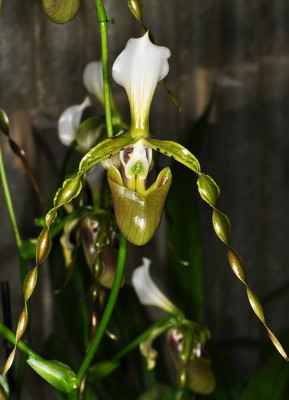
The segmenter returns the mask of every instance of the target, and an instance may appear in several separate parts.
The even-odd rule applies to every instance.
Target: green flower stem
[[[76,376],[79,382],[81,382],[85,375],[92,361],[99,344],[104,334],[112,313],[116,302],[121,285],[123,277],[124,270],[126,258],[127,242],[125,238],[121,235],[120,239],[120,243],[118,259],[117,268],[112,289],[104,312],[95,336],[79,370]]]
[[[22,243],[17,224],[13,206],[10,193],[6,174],[4,164],[1,146],[1,143],[0,146],[0,174],[2,182],[4,194],[7,206],[15,237],[18,250],[20,250],[21,244]]]
[[[18,370],[17,381],[17,387],[20,391],[21,390],[24,378],[24,374],[26,366],[27,354],[26,354],[23,352],[21,352],[19,364]]]
[[[88,313],[86,301],[81,301],[81,309],[83,324],[83,331],[84,343],[85,349],[87,349],[89,344],[89,328]],[[85,291],[84,287],[83,278],[81,272],[80,270],[79,272],[79,268],[76,268],[76,282],[78,291],[81,296],[84,296]]]
[[[73,392],[68,393],[68,400],[78,400],[79,398],[78,391],[76,390],[71,391]]]
[[[16,336],[16,335],[1,322],[0,323],[0,335],[4,336],[5,340],[6,339],[14,345],[15,344]],[[23,342],[20,340],[17,345],[17,349],[18,348],[28,356],[39,357],[39,355],[35,352],[28,346]]]
[[[102,0],[94,0],[97,12],[99,24],[100,24],[101,41],[102,55],[103,75],[104,89],[104,103],[106,120],[107,132],[107,137],[112,137],[113,135],[112,115],[111,108],[110,83],[109,85],[109,72],[108,53],[107,30],[107,23],[108,21]]]
[[[162,327],[165,331],[166,330],[175,325],[179,322],[177,318],[175,316],[171,315],[166,315],[168,316],[163,317],[144,332],[141,334],[131,342],[118,353],[113,357],[112,361],[117,361],[119,360],[126,354],[136,347],[149,336],[151,332],[157,329]]]

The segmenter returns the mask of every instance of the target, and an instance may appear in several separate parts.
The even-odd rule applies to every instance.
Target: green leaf
[[[28,260],[34,258],[36,254],[37,239],[35,238],[31,238],[21,243],[20,251],[20,255],[24,260]]]
[[[155,384],[147,391],[141,395],[138,399],[139,400],[159,400],[164,398],[169,389],[169,387],[165,385],[161,384]]]
[[[50,361],[45,360],[40,357],[34,357],[30,356],[27,361],[31,368],[50,384],[59,390],[65,393],[69,393],[70,392],[78,387],[78,383],[75,375],[73,371],[67,365],[63,364],[58,361],[54,360]]]
[[[8,379],[3,376],[4,375],[0,375],[0,399],[3,400],[8,400],[9,398],[9,388],[7,380]]]
[[[88,382],[93,383],[94,383],[101,380],[105,377],[112,373],[118,367],[120,363],[119,361],[103,361],[96,364],[89,368],[88,372],[87,377]]]
[[[277,353],[265,364],[263,368],[254,375],[249,381],[247,387],[242,396],[238,399],[243,400],[254,400],[258,399],[267,400],[283,400],[289,398],[289,366]]]
[[[202,251],[200,235],[200,225],[197,204],[198,197],[196,189],[192,183],[192,172],[177,162],[173,167],[172,172],[173,179],[166,205],[167,214],[169,246],[172,248],[168,252],[172,251],[175,257],[168,253],[168,264],[169,262],[168,274],[169,282],[171,282],[173,295],[172,300],[184,313],[198,323],[203,323],[203,280],[202,257]],[[178,295],[181,291],[185,295],[181,297]]]
[[[214,400],[239,400],[242,392],[243,387],[242,385],[234,364],[229,358],[220,358],[216,353],[213,357],[212,367],[216,378],[216,387],[214,393]]]
[[[184,393],[183,389],[180,388],[176,385],[175,385],[168,390],[162,400],[191,400],[195,399],[195,395],[191,392],[187,391]]]

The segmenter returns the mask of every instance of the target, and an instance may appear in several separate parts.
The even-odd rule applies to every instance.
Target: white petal
[[[58,133],[60,141],[65,145],[69,146],[75,138],[75,135],[80,123],[83,112],[85,108],[91,105],[89,97],[86,97],[83,102],[79,105],[75,105],[68,108],[62,113],[59,119],[58,124]]]
[[[149,272],[149,267],[151,263],[151,259],[143,258],[143,265],[135,269],[132,275],[132,284],[140,301],[144,305],[150,305],[158,307],[170,313],[176,313],[176,308],[170,301],[159,289],[155,284],[151,278]]]
[[[102,104],[104,104],[104,94],[103,75],[102,62],[100,61],[96,61],[88,63],[84,70],[83,75],[83,81],[84,85],[89,92],[96,96],[101,103]]]
[[[157,83],[165,77],[169,70],[169,65],[167,60],[170,56],[170,51],[168,48],[154,45],[150,40],[147,32],[143,37],[136,39],[134,38],[129,40],[123,52],[119,55],[114,64],[112,70],[112,76],[116,82],[125,88],[130,102],[132,118],[132,122],[135,128],[140,129],[145,129],[148,121],[148,116],[151,102]]]

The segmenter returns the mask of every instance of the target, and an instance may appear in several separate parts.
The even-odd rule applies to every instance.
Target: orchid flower
[[[83,81],[84,85],[88,91],[89,92],[94,95],[95,95],[102,105],[104,105],[104,90],[103,79],[102,62],[100,61],[95,61],[88,63],[85,68],[83,74]]]
[[[136,245],[142,245],[148,242],[154,235],[159,225],[166,197],[168,193],[172,178],[169,168],[164,168],[150,188],[146,188],[147,176],[152,166],[152,151],[156,151],[174,159],[193,171],[197,176],[197,185],[200,196],[213,210],[212,221],[215,232],[219,238],[227,247],[229,263],[234,273],[245,286],[250,304],[253,310],[266,329],[269,336],[279,353],[288,361],[287,355],[280,343],[266,324],[262,307],[258,298],[248,284],[243,261],[237,252],[230,246],[231,229],[230,222],[227,216],[217,209],[217,200],[221,190],[211,177],[201,172],[200,165],[196,157],[188,150],[178,143],[166,140],[158,140],[151,137],[149,130],[149,112],[154,91],[158,82],[165,77],[169,69],[167,61],[170,55],[170,51],[164,47],[153,45],[150,40],[147,32],[143,37],[136,39],[130,39],[126,47],[116,60],[113,66],[113,76],[116,81],[125,88],[130,103],[131,117],[131,125],[128,130],[114,137],[101,141],[80,160],[78,173],[74,178],[66,180],[56,194],[54,201],[54,206],[46,215],[46,227],[42,233],[43,239],[38,241],[38,251],[43,257],[38,256],[38,263],[42,262],[46,257],[50,249],[49,235],[50,227],[57,214],[58,209],[79,195],[82,187],[81,177],[97,163],[102,162],[108,170],[107,175],[112,197],[117,224],[122,234],[131,242]]]
[[[155,365],[157,356],[157,352],[153,347],[154,340],[164,332],[167,331],[167,343],[170,354],[173,361],[179,374],[183,376],[181,380],[183,386],[187,386],[196,392],[204,394],[208,394],[212,392],[215,386],[215,379],[210,367],[210,359],[202,354],[202,349],[210,335],[208,329],[184,318],[183,314],[171,302],[160,290],[155,284],[150,276],[149,271],[151,260],[143,257],[143,265],[135,269],[132,275],[132,284],[140,301],[143,305],[159,307],[169,313],[173,314],[176,318],[168,323],[167,320],[161,325],[151,329],[148,335],[140,344],[140,352],[147,359],[147,369],[153,369]]]
[[[103,75],[103,67],[101,59],[100,61],[93,61],[88,63],[85,68],[83,74],[83,83],[88,92],[94,95],[104,107],[105,105],[104,92]],[[111,105],[112,117],[112,123],[114,127],[116,132],[118,133],[127,127],[123,122],[120,114],[117,108],[114,100],[112,94],[110,94]]]
[[[85,109],[86,108],[91,105],[89,97],[86,97],[82,103],[78,105],[74,105],[67,108],[61,115],[58,122],[58,132],[60,141],[66,146],[69,146],[76,138],[76,133],[80,125],[82,115]]]
[[[182,316],[181,312],[160,290],[156,285],[152,279],[150,275],[149,270],[151,262],[149,259],[144,257],[143,260],[143,264],[139,267],[135,269],[132,275],[132,284],[141,304],[146,305],[155,306],[169,313],[174,314],[177,316]]]

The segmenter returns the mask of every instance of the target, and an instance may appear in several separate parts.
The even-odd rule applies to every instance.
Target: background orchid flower
[[[132,275],[132,284],[140,302],[145,305],[155,306],[169,313],[174,314],[178,316],[182,315],[181,311],[164,295],[156,285],[152,279],[149,272],[149,268],[151,263],[150,259],[143,257],[143,264],[135,269]]]
[[[85,68],[83,74],[83,83],[88,92],[94,95],[104,107],[105,103],[104,95],[103,72],[103,67],[101,59],[100,61],[93,61],[88,63]],[[123,122],[120,114],[115,104],[112,94],[110,94],[111,107],[112,115],[112,125],[113,123],[115,133],[119,133],[122,130],[127,127]]]
[[[207,394],[212,392],[215,386],[215,381],[214,376],[210,368],[210,358],[202,355],[201,350],[210,337],[210,333],[207,328],[185,319],[183,315],[158,288],[150,277],[149,270],[151,260],[143,257],[143,265],[135,269],[132,275],[132,284],[140,301],[143,305],[154,306],[161,308],[167,312],[175,315],[175,320],[170,321],[166,321],[158,327],[152,328],[148,335],[140,344],[140,351],[147,361],[147,368],[150,369],[154,368],[157,356],[157,352],[153,347],[154,340],[164,332],[168,330],[167,337],[167,343],[170,355],[177,369],[179,377],[182,375],[179,384],[183,387],[187,386],[199,393]]]
[[[91,100],[87,96],[82,103],[78,105],[74,105],[67,108],[61,115],[58,122],[58,133],[60,141],[66,146],[69,146],[76,138],[76,133],[80,125],[81,119],[83,112],[87,107],[91,105]]]
[[[94,95],[95,95],[102,105],[104,105],[104,91],[103,78],[102,61],[93,61],[89,63],[88,63],[85,68],[83,74],[83,81],[84,85],[88,91],[89,92]]]

